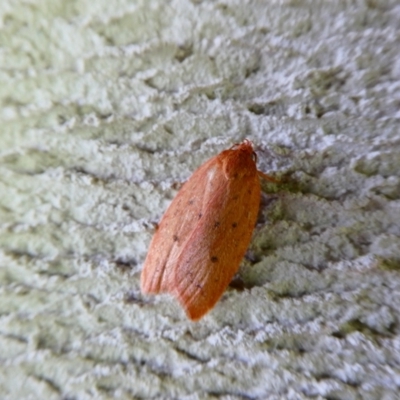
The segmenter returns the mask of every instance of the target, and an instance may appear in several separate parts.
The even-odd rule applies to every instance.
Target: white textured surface
[[[220,399],[392,399],[400,398],[400,8],[397,1],[153,1],[38,1],[0,1],[0,96],[1,102],[0,165],[0,398],[5,399],[105,399],[109,398]],[[289,175],[291,183],[266,198],[247,260],[241,269],[246,291],[228,290],[216,308],[199,323],[189,322],[175,301],[167,296],[142,298],[139,288],[140,271],[153,228],[180,184],[204,160],[247,136],[258,145],[259,166],[263,171]]]

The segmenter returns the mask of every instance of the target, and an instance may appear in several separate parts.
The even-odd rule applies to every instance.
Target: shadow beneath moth
[[[214,307],[238,270],[249,244],[258,215],[261,193],[260,178],[276,181],[256,168],[256,158],[252,143],[247,139],[215,156],[200,166],[184,184],[164,214],[152,239],[141,275],[141,291],[145,294],[169,293],[176,297],[191,320],[198,320]]]

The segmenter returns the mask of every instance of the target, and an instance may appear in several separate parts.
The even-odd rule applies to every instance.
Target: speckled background
[[[0,398],[5,399],[400,399],[400,8],[398,1],[247,1],[155,0],[121,1],[1,0],[0,9]],[[140,294],[139,276],[154,227],[182,182],[205,160],[246,137],[255,142],[260,170],[286,179],[282,185],[264,185],[263,203],[252,243],[240,270],[245,290],[228,290],[214,309],[198,323],[189,323],[176,301],[168,296],[145,297]]]

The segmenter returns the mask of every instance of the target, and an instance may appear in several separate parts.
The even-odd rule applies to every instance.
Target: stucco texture
[[[247,1],[155,0],[119,1],[1,0],[0,7],[0,398],[5,399],[389,399],[400,399],[400,8],[398,1]],[[243,289],[229,288],[214,309],[196,324],[188,320],[176,300],[169,296],[143,296],[140,291],[140,272],[154,228],[183,181],[205,160],[245,138],[255,142],[259,169],[280,179],[282,184],[263,183],[263,197],[255,233],[239,271]]]

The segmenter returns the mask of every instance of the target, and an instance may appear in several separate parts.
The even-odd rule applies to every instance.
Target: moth
[[[141,275],[141,291],[145,294],[169,293],[176,297],[190,319],[195,321],[200,319],[215,306],[238,270],[251,239],[258,214],[261,194],[260,177],[274,181],[271,177],[257,170],[255,153],[252,142],[246,139],[210,159],[198,168],[182,187],[168,208],[161,220],[150,244]]]

